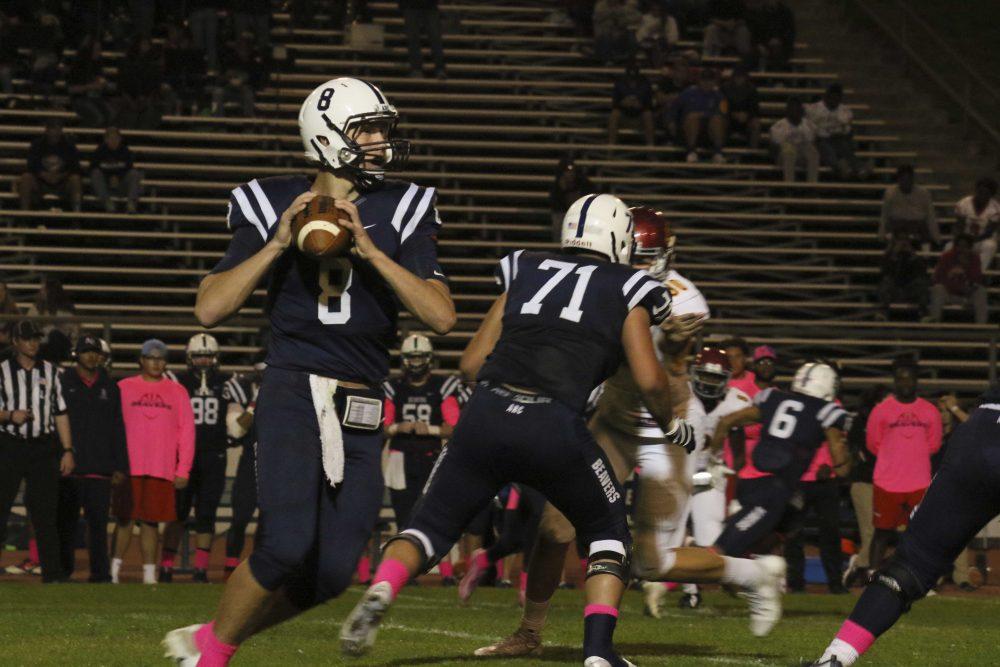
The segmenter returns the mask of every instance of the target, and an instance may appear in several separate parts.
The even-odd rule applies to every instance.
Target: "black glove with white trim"
[[[685,420],[680,418],[674,418],[671,423],[671,428],[667,431],[666,435],[672,444],[682,447],[689,454],[694,452],[697,446],[693,426]]]

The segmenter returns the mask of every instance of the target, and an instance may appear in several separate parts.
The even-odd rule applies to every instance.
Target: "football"
[[[294,217],[291,223],[291,231],[293,242],[299,251],[315,259],[342,256],[350,250],[352,233],[340,220],[350,221],[349,214],[335,207],[333,198],[321,194],[310,201],[305,208]]]

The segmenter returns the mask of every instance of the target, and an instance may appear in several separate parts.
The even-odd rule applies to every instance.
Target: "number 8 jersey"
[[[652,324],[659,324],[671,314],[671,298],[667,289],[646,272],[586,255],[526,252],[521,250],[501,259],[496,278],[507,294],[501,337],[479,374],[479,380],[488,380],[536,390],[582,412],[592,390],[617,370],[624,360],[621,338],[625,319],[634,307],[647,308]]]
[[[272,333],[266,364],[277,368],[313,373],[376,386],[388,375],[388,350],[395,337],[399,305],[395,295],[376,270],[363,260],[345,257],[316,261],[290,247],[274,264],[269,278],[267,308]],[[448,281],[437,260],[436,235],[441,223],[434,205],[435,189],[391,180],[355,200],[361,221],[374,243],[392,259],[420,278]],[[300,175],[253,180],[232,190],[227,221],[233,236],[226,254],[212,272],[217,273],[232,269],[260,250],[275,235],[280,217],[297,196],[311,188],[310,179]]]

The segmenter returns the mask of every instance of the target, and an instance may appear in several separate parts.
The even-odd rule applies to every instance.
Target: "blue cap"
[[[149,339],[144,342],[141,349],[141,356],[146,357],[153,357],[166,358],[168,353],[168,349],[166,345],[162,340],[156,339]]]

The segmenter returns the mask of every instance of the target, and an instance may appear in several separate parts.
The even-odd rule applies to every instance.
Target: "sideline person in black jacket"
[[[89,334],[79,337],[75,351],[76,367],[63,373],[63,391],[69,415],[77,465],[72,475],[61,478],[58,517],[62,565],[65,575],[69,576],[74,570],[75,537],[81,506],[87,526],[87,540],[90,558],[90,583],[110,582],[107,530],[112,485],[119,486],[125,479],[129,467],[119,390],[104,368],[106,357],[97,338]]]

